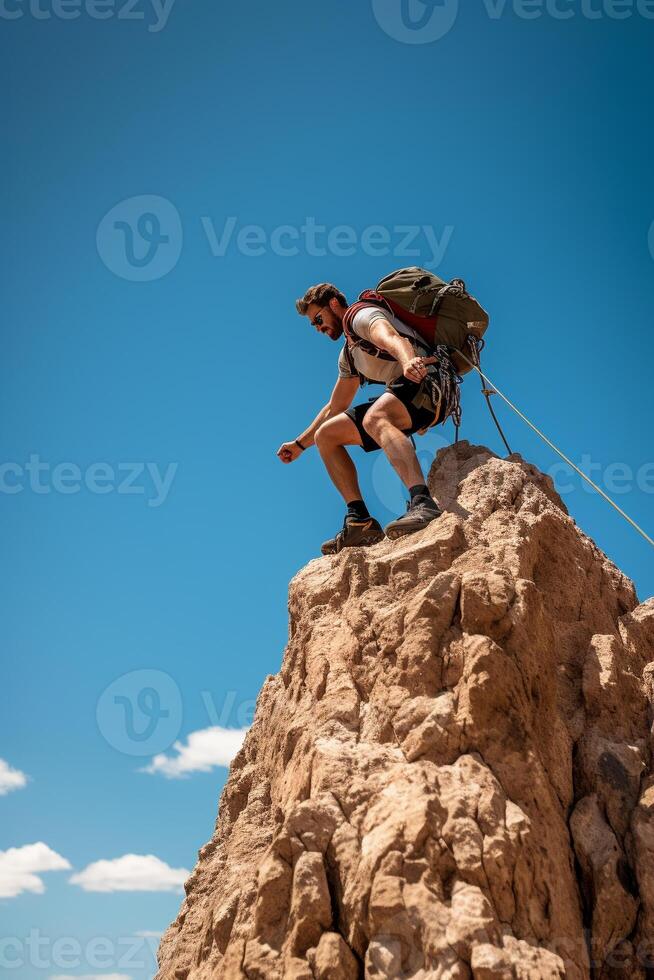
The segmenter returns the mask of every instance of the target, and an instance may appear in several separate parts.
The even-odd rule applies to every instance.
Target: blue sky
[[[492,380],[652,533],[652,288],[654,276],[654,190],[651,179],[652,3],[567,0],[522,4],[365,0],[361,3],[228,5],[190,0],[93,5],[92,0],[4,0],[0,13],[6,177],[1,186],[5,291],[0,397],[4,610],[0,630],[8,698],[0,720],[0,787],[0,848],[4,855],[5,890],[19,893],[1,899],[4,969],[22,980],[66,976],[151,977],[153,936],[177,914],[180,880],[211,833],[226,768],[197,769],[225,755],[248,723],[262,680],[278,670],[287,632],[286,584],[342,522],[342,508],[313,451],[286,468],[274,456],[280,442],[297,436],[325,401],[335,377],[337,349],[297,318],[292,301],[315,281],[335,280],[351,297],[398,265],[429,264],[445,277],[462,276],[492,315],[484,363]],[[605,504],[555,465],[553,454],[500,404],[499,411],[514,449],[556,476],[567,505],[579,523],[635,582],[642,600],[653,593],[652,549]],[[356,453],[369,506],[382,522],[404,510],[404,495],[383,460]],[[464,437],[502,449],[473,378],[464,385]],[[449,427],[419,443],[424,461],[453,437]]]

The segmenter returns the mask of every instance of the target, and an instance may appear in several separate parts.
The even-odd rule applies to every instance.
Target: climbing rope
[[[654,546],[654,540],[623,510],[605,492],[578,467],[513,404],[481,370],[478,364],[474,363],[474,352],[472,361],[466,355],[459,351],[460,354],[467,363],[478,372],[482,380],[482,389],[487,399],[491,413],[495,419],[495,415],[490,404],[490,394],[498,394],[515,413],[549,446],[614,508],[650,545]],[[509,448],[497,420],[495,421],[507,447]],[[478,352],[476,360],[479,361]]]
[[[481,391],[485,398],[490,413],[507,450],[510,456],[512,454],[512,450],[509,444],[491,403],[491,396],[496,393],[494,389],[490,387],[481,369],[480,355],[485,345],[485,341],[471,334],[468,338],[473,365],[480,375],[481,381]],[[457,426],[456,440],[458,443],[459,433]]]

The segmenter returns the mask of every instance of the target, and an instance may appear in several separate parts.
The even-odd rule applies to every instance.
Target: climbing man
[[[369,546],[382,540],[385,535],[395,538],[421,530],[443,513],[429,491],[410,436],[440,422],[444,413],[437,387],[429,383],[436,358],[428,356],[428,349],[417,332],[380,305],[358,303],[349,308],[345,296],[333,284],[323,283],[310,288],[296,304],[299,313],[307,317],[314,329],[336,343],[346,334],[346,341],[338,358],[338,378],[329,400],[308,427],[295,439],[282,445],[277,454],[284,464],[291,463],[315,443],[331,479],[348,507],[342,530],[321,546],[323,555],[335,554],[345,547]],[[406,514],[388,524],[384,530],[370,514],[362,498],[355,466],[347,451],[346,446],[361,446],[367,453],[382,449],[411,495]],[[366,382],[386,384],[384,393],[366,403],[351,407],[360,385]]]

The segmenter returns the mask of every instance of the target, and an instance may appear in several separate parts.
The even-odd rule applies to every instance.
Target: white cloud
[[[169,891],[180,891],[190,872],[183,868],[172,868],[156,856],[128,854],[112,860],[101,860],[91,863],[83,870],[71,876],[70,882],[79,885],[84,890],[90,892]]]
[[[130,975],[120,973],[113,973],[111,974],[75,975],[51,975],[49,980],[132,980]]]
[[[0,758],[0,796],[5,795],[12,791],[25,787],[28,780],[27,775],[19,770],[14,769],[4,760]]]
[[[141,930],[135,932],[134,935],[138,938],[155,938],[160,939],[164,933],[162,931],[150,930]]]
[[[170,756],[163,753],[155,756],[150,764],[142,771],[152,774],[161,774],[168,778],[181,778],[195,772],[208,772],[215,767],[228,767],[234,757],[241,747],[248,729],[231,729],[215,726],[189,733],[186,744],[176,741],[173,747],[177,754]]]
[[[46,890],[39,874],[45,872],[71,869],[70,863],[42,842],[32,844],[0,852],[0,898],[14,897],[24,892],[40,894]]]
[[[75,975],[51,975],[49,980],[132,980],[130,975],[120,973],[113,973],[111,974]]]

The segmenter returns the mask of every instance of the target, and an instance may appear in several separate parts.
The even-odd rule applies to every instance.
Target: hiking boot
[[[434,500],[427,497],[416,497],[414,501],[408,503],[406,514],[386,526],[385,532],[388,537],[393,540],[405,535],[414,533],[424,528],[433,521],[442,515],[442,512]]]
[[[378,521],[373,518],[363,520],[346,515],[342,530],[337,533],[335,537],[327,541],[321,546],[322,555],[333,555],[338,553],[345,547],[368,547],[384,539],[384,533]]]

